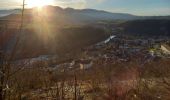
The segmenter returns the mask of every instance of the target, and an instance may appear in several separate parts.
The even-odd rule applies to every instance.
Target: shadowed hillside
[[[170,20],[136,20],[134,21],[128,21],[120,25],[120,26],[124,28],[124,32],[125,34],[129,34],[141,36],[170,36]]]
[[[35,56],[46,54],[52,54],[56,53],[58,54],[62,54],[66,52],[74,51],[75,50],[79,50],[84,47],[101,41],[108,37],[108,36],[103,29],[86,26],[81,26],[83,27],[77,27],[63,28],[55,31],[54,29],[53,33],[37,33],[36,30],[31,29],[27,29],[23,31],[18,49],[19,50],[17,50],[20,56],[16,56],[20,58]],[[7,34],[0,34],[4,41],[2,42],[1,40],[1,45],[5,44],[5,49],[6,47],[9,51],[13,49],[12,48],[15,42],[15,39],[17,32],[16,28],[15,30],[9,29]]]

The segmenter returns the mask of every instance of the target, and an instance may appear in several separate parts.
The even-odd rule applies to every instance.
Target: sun
[[[53,3],[53,0],[27,0],[25,1],[28,8],[29,7],[30,8],[35,7],[39,7],[40,8],[46,5],[53,5],[54,1]]]

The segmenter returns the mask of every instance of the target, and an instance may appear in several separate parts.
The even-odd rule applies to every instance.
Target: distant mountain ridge
[[[44,10],[44,8],[47,12],[51,12],[51,16],[50,17],[57,19],[59,19],[72,22],[92,22],[102,20],[128,20],[145,19],[170,19],[170,16],[138,16],[130,14],[124,13],[113,13],[101,10],[91,9],[81,9],[67,8],[63,8],[56,6],[47,6],[43,7],[43,12]],[[1,10],[0,11],[0,15],[4,14],[8,15],[7,17],[11,18],[11,15],[13,16],[15,16],[11,14],[19,14],[17,13],[22,10]],[[25,13],[28,14],[32,11],[34,11],[35,8],[31,8],[33,9],[25,9]]]
[[[13,9],[11,10],[0,10],[0,17],[7,16],[11,14],[16,14],[20,12],[22,10],[18,9]]]

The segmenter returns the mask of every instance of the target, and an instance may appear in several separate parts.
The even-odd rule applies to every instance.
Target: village
[[[99,73],[102,73],[102,75],[109,75],[110,71],[114,69],[114,67],[119,67],[120,64],[120,69],[123,68],[120,73],[115,71],[116,74],[113,76],[113,80],[110,80],[107,84],[107,78],[106,80],[106,84],[104,80],[99,84],[99,88],[103,89],[107,88],[108,85],[109,87],[109,82],[112,81],[111,83],[118,87],[115,89],[124,88],[124,89],[120,91],[125,94],[127,89],[128,90],[135,88],[137,84],[137,79],[141,77],[138,76],[139,70],[132,66],[127,65],[127,69],[126,67],[126,63],[127,64],[138,62],[137,64],[139,64],[139,68],[145,67],[145,63],[146,64],[150,62],[156,62],[160,60],[160,59],[164,59],[169,60],[170,58],[170,44],[169,46],[170,41],[165,39],[133,39],[125,37],[113,35],[110,36],[110,37],[103,41],[87,47],[86,48],[82,48],[80,53],[71,55],[72,54],[68,54],[62,58],[60,57],[62,56],[54,55],[44,55],[37,57],[29,59],[24,59],[14,63],[22,66],[24,63],[25,67],[24,68],[30,70],[35,68],[40,68],[39,71],[46,72],[47,72],[51,75],[54,75],[57,80],[64,78],[66,86],[65,87],[66,90],[70,90],[65,97],[72,98],[72,93],[74,93],[74,89],[73,88],[74,86],[69,86],[69,78],[74,78],[74,81],[77,80],[77,84],[75,87],[79,90],[80,94],[80,96],[83,95],[89,95],[84,99],[88,99],[92,97],[90,96],[93,92],[88,93],[91,91],[90,83],[91,85],[93,81],[94,80],[88,81],[89,80],[83,81],[83,78],[88,77],[88,75],[92,75],[100,80],[100,76],[99,77],[94,75],[94,74],[97,70],[100,72],[96,75],[101,75]],[[56,89],[57,87],[53,87],[41,89],[36,89],[32,92],[32,95],[43,97],[46,92],[51,90],[52,91]],[[149,82],[149,79],[143,79],[143,81],[145,81]],[[58,83],[60,87],[63,85],[59,84],[63,82],[62,81]],[[158,79],[153,81],[154,84]],[[156,98],[160,98],[159,94]],[[123,67],[121,67],[121,64],[124,64]],[[111,76],[107,76],[105,77],[109,77]],[[113,65],[115,64],[116,66]]]
[[[27,62],[27,64],[25,65],[32,66],[33,64],[42,63],[46,66],[45,70],[49,70],[51,71],[58,72],[76,70],[88,70],[93,67],[93,65],[97,62],[102,62],[102,64],[115,63],[120,63],[134,61],[139,61],[142,65],[146,63],[147,62],[152,61],[156,59],[162,59],[162,58],[166,59],[170,59],[170,41],[167,39],[151,39],[153,38],[147,39],[130,39],[126,37],[121,36],[111,35],[109,38],[103,41],[93,45],[81,49],[81,53],[79,57],[66,59],[61,62],[56,62],[62,57],[60,57],[56,55],[44,55],[34,58],[29,59],[25,59],[21,61],[18,61],[23,63]]]

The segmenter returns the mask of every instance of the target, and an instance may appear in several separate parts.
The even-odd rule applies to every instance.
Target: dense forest
[[[141,35],[146,36],[170,36],[170,20],[151,20],[147,19],[149,20],[140,20],[128,21],[124,23],[123,23],[119,26],[123,27],[124,30],[122,31],[126,34],[138,35],[141,36],[139,35],[143,36]]]

